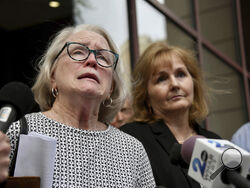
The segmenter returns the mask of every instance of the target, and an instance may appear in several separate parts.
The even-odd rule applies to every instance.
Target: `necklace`
[[[195,135],[195,131],[192,131],[191,134],[190,134],[184,139],[177,139],[177,140],[179,144],[183,144],[187,139],[194,135]]]

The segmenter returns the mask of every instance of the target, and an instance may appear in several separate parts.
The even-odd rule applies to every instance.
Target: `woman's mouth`
[[[99,79],[98,78],[95,74],[90,73],[86,73],[81,75],[77,78],[80,79],[85,79],[86,78],[94,80],[98,83],[99,83]]]

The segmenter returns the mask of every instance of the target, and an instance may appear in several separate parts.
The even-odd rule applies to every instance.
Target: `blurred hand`
[[[4,133],[0,132],[0,183],[7,179],[8,178],[8,174],[10,162],[9,156],[11,149],[9,141],[9,139]]]

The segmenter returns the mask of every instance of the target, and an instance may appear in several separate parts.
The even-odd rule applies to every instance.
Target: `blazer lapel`
[[[167,153],[170,154],[170,150],[171,150],[174,143],[177,142],[175,138],[172,133],[167,126],[168,125],[165,125],[163,121],[159,121],[150,125],[151,128],[153,133],[156,140]]]

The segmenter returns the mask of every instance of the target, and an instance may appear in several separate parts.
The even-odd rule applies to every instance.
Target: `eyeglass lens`
[[[80,61],[85,60],[87,59],[91,51],[85,46],[79,44],[71,43],[68,46],[68,52],[70,56],[72,59]],[[116,57],[115,56],[112,52],[105,50],[94,50],[91,52],[95,52],[95,57],[98,63],[103,66],[112,66],[115,62]]]

